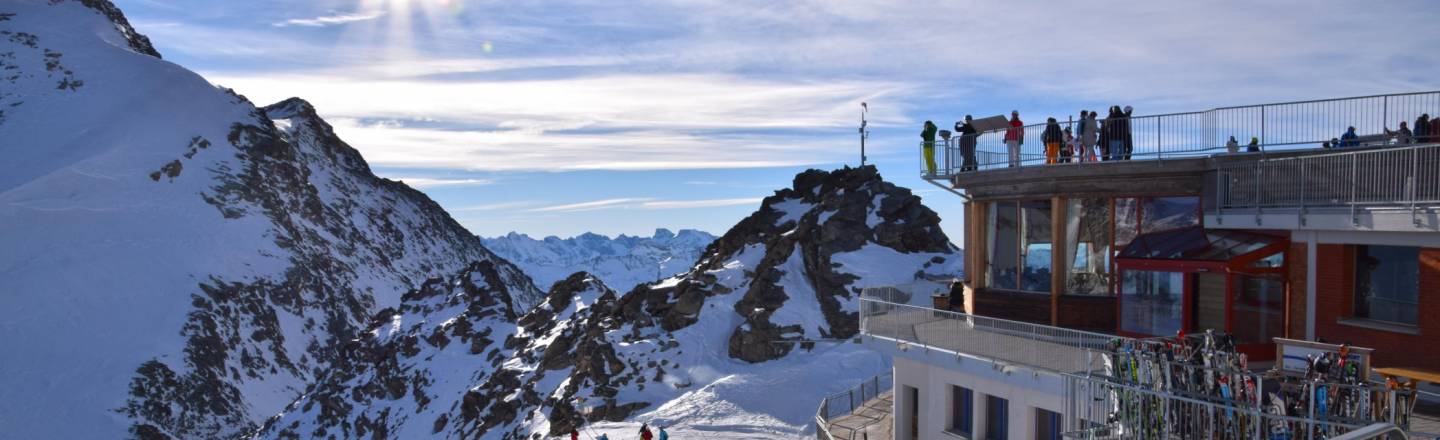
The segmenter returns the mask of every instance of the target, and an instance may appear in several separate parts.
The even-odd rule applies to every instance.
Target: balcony
[[[895,295],[904,295],[892,289],[866,289],[861,299],[861,333],[868,344],[892,344],[899,351],[918,351],[930,356],[938,355],[954,359],[973,359],[1004,369],[1023,369],[1049,374],[1098,372],[1104,369],[1102,353],[1115,341],[1129,339],[1117,336],[941,310],[907,304],[896,300]]]
[[[1107,126],[1114,123],[1116,137],[1123,139],[1128,149],[1105,158],[1099,141],[1094,148],[1100,162],[1048,164],[1041,136],[1046,127],[1044,123],[1022,126],[1024,143],[1013,160],[1004,140],[1007,129],[990,130],[973,135],[975,169],[966,169],[960,137],[937,141],[935,170],[930,171],[921,153],[919,168],[923,178],[962,187],[966,177],[1043,167],[1071,168],[1098,165],[1116,168],[1115,162],[1145,162],[1154,166],[1189,159],[1201,159],[1228,153],[1227,142],[1233,136],[1242,155],[1267,156],[1288,151],[1317,150],[1325,143],[1340,137],[1347,127],[1356,127],[1357,137],[1351,147],[1372,147],[1403,143],[1386,132],[1398,128],[1400,121],[1413,121],[1422,114],[1440,115],[1440,91],[1434,91],[1215,108],[1202,111],[1128,117],[1112,121],[1100,120],[1102,139]],[[1066,119],[1059,122],[1062,128],[1078,129],[1076,120]],[[1440,137],[1418,139],[1424,143],[1440,141]],[[1248,142],[1252,137],[1257,143],[1251,147]]]
[[[1440,144],[1419,145],[1336,152],[1218,164],[1214,167],[1213,188],[1207,189],[1206,224],[1214,227],[1283,229],[1368,230],[1408,232],[1440,232]]]

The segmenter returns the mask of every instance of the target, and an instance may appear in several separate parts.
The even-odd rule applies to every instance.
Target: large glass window
[[[1164,336],[1174,335],[1180,330],[1183,323],[1184,273],[1172,272],[1136,270],[1125,270],[1123,274],[1120,292],[1121,314],[1121,330],[1132,333],[1145,335]]]
[[[1020,290],[1035,292],[1050,292],[1052,283],[1052,212],[1050,200],[1028,201],[1020,203],[1023,235],[1021,248],[1023,267]]]
[[[1237,274],[1235,278],[1235,285],[1232,309],[1233,335],[1242,343],[1271,343],[1271,338],[1283,336],[1284,327],[1284,311],[1285,303],[1284,296],[1285,284],[1283,280],[1273,276],[1261,276]]]
[[[953,385],[951,387],[950,423],[947,429],[951,432],[969,438],[973,432],[973,392],[969,389]]]
[[[1177,197],[1154,197],[1142,199],[1141,226],[1141,233],[1157,232],[1182,228],[1200,224],[1200,213],[1199,198],[1194,196],[1179,196]]]
[[[1419,264],[1419,247],[1367,246],[1356,246],[1354,294],[1355,299],[1354,316],[1364,318],[1413,325],[1417,324]]]
[[[988,241],[987,246],[990,251],[989,266],[989,287],[1012,290],[1018,289],[1018,235],[1019,215],[1016,202],[996,202],[991,204],[988,216]]]
[[[1008,400],[993,396],[987,396],[986,409],[986,424],[985,428],[986,434],[984,438],[988,440],[1004,440],[1008,439]]]
[[[1139,214],[1138,205],[1139,199],[1135,198],[1114,198],[1115,212],[1115,247],[1122,247],[1128,244],[1138,235],[1139,227]]]
[[[1066,278],[1066,293],[1089,295],[1106,295],[1110,293],[1111,253],[1110,203],[1108,199],[1072,199],[1067,201],[1065,235],[1067,257],[1063,261],[1069,261],[1069,274]]]
[[[1058,413],[1039,408],[1035,408],[1035,413],[1035,440],[1061,440],[1061,415]]]
[[[1017,290],[1048,293],[1051,289],[1051,262],[1052,248],[1051,207],[1049,201],[1027,201],[1023,202],[992,202],[988,215],[987,244],[989,251],[989,287],[1006,290]]]

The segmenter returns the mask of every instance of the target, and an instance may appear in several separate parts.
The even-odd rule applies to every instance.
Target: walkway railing
[[[1115,127],[1128,128],[1121,138],[1128,139],[1129,151],[1117,159],[1146,160],[1204,156],[1227,151],[1225,146],[1231,135],[1237,140],[1243,153],[1252,136],[1258,141],[1258,148],[1263,152],[1316,148],[1345,132],[1347,126],[1354,126],[1359,136],[1371,143],[1386,142],[1385,129],[1397,130],[1400,122],[1413,123],[1421,114],[1440,115],[1440,91],[1434,91],[1215,108],[1203,111],[1129,117]],[[1004,142],[1006,128],[979,133],[975,138],[977,167],[982,170],[1010,166],[1009,152]],[[1024,125],[1020,157],[1020,166],[1044,165],[1046,159],[1042,136],[1046,123]],[[934,177],[946,177],[962,172],[961,140],[958,135],[947,141],[937,139],[936,152],[937,169]],[[1080,136],[1077,115],[1058,118],[1062,129],[1069,126],[1076,137]],[[923,177],[929,174],[922,156],[919,166]],[[1101,134],[1110,121],[1099,119]],[[1103,145],[1097,141],[1094,152],[1101,154]],[[1043,115],[1025,116],[1030,120],[1043,120]],[[940,122],[941,128],[950,129],[945,123]],[[1090,110],[1104,112],[1104,107]]]
[[[1224,164],[1216,167],[1216,206],[1222,214],[1224,209],[1242,209],[1336,207],[1388,206],[1414,208],[1420,206],[1440,204],[1440,145],[1431,144],[1406,147],[1395,147],[1286,158],[1266,159],[1243,163]]]
[[[1149,386],[1120,383],[1100,377],[1068,374],[1065,378],[1066,421],[1064,437],[1075,439],[1137,439],[1212,438],[1242,440],[1259,440],[1276,439],[1303,440],[1333,438],[1378,422],[1403,426],[1408,417],[1402,396],[1396,391],[1379,388],[1361,388],[1367,399],[1341,399],[1332,383],[1321,386],[1307,385],[1303,392],[1310,396],[1305,409],[1293,414],[1278,413],[1272,401],[1262,404],[1232,400],[1216,400],[1157,390]],[[1323,415],[1349,411],[1344,415]],[[1343,405],[1347,411],[1335,410]]]
[[[853,440],[857,431],[853,431],[839,435],[830,431],[829,425],[832,420],[854,413],[856,409],[860,408],[868,401],[876,398],[893,387],[893,376],[891,372],[886,372],[870,378],[847,390],[832,394],[822,399],[816,414],[817,433],[820,440]]]
[[[1117,336],[947,311],[895,302],[873,295],[885,291],[868,289],[862,294],[860,309],[862,335],[892,340],[907,349],[934,350],[960,356],[964,355],[1058,373],[1094,371],[1103,369],[1103,353],[1115,339],[1126,339]]]

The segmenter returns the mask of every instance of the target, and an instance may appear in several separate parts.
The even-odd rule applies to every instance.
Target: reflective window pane
[[[1121,312],[1121,330],[1142,335],[1167,336],[1176,334],[1183,324],[1184,274],[1177,272],[1126,270],[1123,274],[1120,292]]]
[[[989,286],[993,288],[1015,290],[1019,288],[1017,272],[1019,239],[1018,234],[1019,217],[1017,204],[1013,202],[996,202],[991,204],[988,216],[988,241],[987,246],[990,251],[989,266]]]
[[[1066,261],[1070,261],[1065,293],[1087,295],[1109,295],[1111,251],[1110,204],[1108,199],[1072,199],[1067,201],[1065,236]]]
[[[1355,257],[1355,316],[1359,317],[1413,325],[1417,324],[1419,265],[1419,248],[1394,246],[1356,246]]]
[[[1244,275],[1235,275],[1235,288],[1232,309],[1233,334],[1240,343],[1269,343],[1273,337],[1284,337],[1284,295],[1285,285],[1283,280],[1276,277]]]
[[[1138,234],[1138,199],[1134,198],[1114,198],[1115,212],[1115,245],[1120,248],[1130,243]]]
[[[1024,265],[1021,280],[1020,290],[1047,293],[1051,291],[1052,235],[1052,218],[1051,201],[1027,201],[1021,203],[1021,214],[1023,235],[1020,250],[1023,254],[1022,260]]]
[[[1198,197],[1192,196],[1182,196],[1178,197],[1156,197],[1143,199],[1143,204],[1141,216],[1142,222],[1140,233],[1146,233],[1170,230],[1194,226],[1200,224],[1200,202]]]

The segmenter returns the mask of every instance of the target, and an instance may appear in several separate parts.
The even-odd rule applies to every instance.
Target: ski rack
[[[1071,411],[1066,436],[1073,438],[1103,438],[1110,436],[1133,438],[1311,439],[1332,437],[1374,423],[1389,423],[1407,429],[1410,409],[1403,403],[1414,398],[1412,393],[1358,376],[1359,368],[1344,365],[1334,370],[1340,374],[1285,374],[1249,370],[1245,356],[1235,351],[1233,338],[1220,333],[1210,332],[1170,338],[1131,339],[1117,338],[1104,356],[1104,374],[1066,374],[1066,399]],[[1347,347],[1331,350],[1333,360],[1352,351]]]

